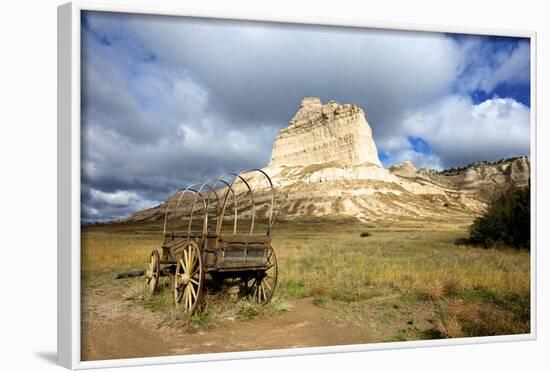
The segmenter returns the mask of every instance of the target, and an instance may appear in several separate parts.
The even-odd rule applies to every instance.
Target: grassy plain
[[[279,282],[273,302],[265,311],[240,301],[232,304],[220,295],[207,299],[205,312],[192,320],[194,329],[221,326],[227,316],[244,320],[264,316],[276,316],[278,312],[292,311],[292,303],[298,299],[309,299],[336,324],[344,323],[372,329],[378,341],[392,341],[528,333],[530,325],[530,252],[501,247],[490,249],[460,244],[467,236],[467,228],[472,219],[438,220],[405,220],[364,224],[355,220],[336,218],[279,222],[273,229],[273,242],[279,265]],[[114,224],[82,226],[82,297],[102,278],[111,279],[114,273],[142,268],[152,248],[162,244],[161,226],[157,223],[143,224]],[[129,298],[153,312],[162,312],[166,319],[177,318],[167,284],[154,299],[147,299],[141,290],[143,281],[137,279],[128,288]]]

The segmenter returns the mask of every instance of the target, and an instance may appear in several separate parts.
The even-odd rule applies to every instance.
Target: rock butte
[[[281,130],[274,143],[269,167],[280,166],[305,166],[336,161],[351,165],[368,163],[381,167],[371,129],[365,118],[363,110],[355,105],[349,104],[340,104],[332,100],[324,106],[319,98],[307,97],[302,100],[299,110],[292,119],[288,127]]]
[[[363,221],[400,219],[405,218],[471,218],[486,209],[487,202],[494,192],[513,185],[526,186],[530,176],[530,163],[528,157],[519,157],[496,163],[477,162],[461,170],[443,173],[422,169],[418,170],[409,160],[384,170],[380,162],[371,129],[361,108],[351,104],[341,104],[331,100],[324,106],[319,98],[308,97],[303,99],[299,109],[287,127],[280,131],[273,145],[271,161],[264,169],[272,178],[276,191],[277,217],[281,219],[320,217],[350,216]],[[256,173],[244,176],[255,189],[255,200],[259,217],[265,217],[270,197],[265,179]],[[164,217],[165,203],[147,210],[138,212],[125,221],[159,220]],[[242,184],[235,189],[237,193],[245,193],[246,189]],[[243,205],[243,216],[251,211],[250,205]]]

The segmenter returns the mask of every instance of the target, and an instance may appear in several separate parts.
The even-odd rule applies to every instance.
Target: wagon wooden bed
[[[166,204],[163,233],[164,240],[160,250],[155,249],[151,252],[145,273],[146,281],[150,295],[155,293],[161,276],[168,276],[176,305],[187,314],[191,314],[202,309],[205,282],[220,283],[229,278],[239,283],[240,292],[254,302],[260,304],[267,304],[272,298],[277,282],[278,270],[276,256],[271,244],[271,231],[273,215],[274,191],[272,182],[267,173],[259,169],[251,169],[243,172],[209,180],[201,184],[191,185],[178,191]],[[250,179],[244,178],[259,173],[267,182],[271,191],[267,227],[264,233],[255,233],[256,203]],[[240,207],[243,203],[242,197],[246,197],[246,208],[250,225],[246,233],[238,233],[238,220]],[[222,234],[223,219],[233,219],[233,230]],[[177,222],[186,221],[187,228],[177,228]],[[225,217],[229,202],[233,211],[230,216]],[[191,196],[192,202],[183,203],[185,195]]]

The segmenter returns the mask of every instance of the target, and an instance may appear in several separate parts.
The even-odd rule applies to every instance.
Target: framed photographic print
[[[535,72],[535,33],[371,23],[363,21],[255,17],[152,8],[74,2],[58,7],[58,353],[60,365],[73,369],[433,346],[535,339],[536,334],[535,291]]]

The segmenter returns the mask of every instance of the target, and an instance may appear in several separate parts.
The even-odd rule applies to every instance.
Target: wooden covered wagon
[[[273,219],[274,191],[272,182],[268,174],[258,168],[236,174],[230,174],[231,180],[227,182],[227,177],[212,179],[202,184],[191,185],[178,191],[172,198],[167,201],[164,222],[164,240],[160,250],[154,249],[150,255],[145,274],[147,286],[151,294],[155,293],[161,276],[169,276],[175,302],[185,313],[190,314],[201,309],[206,282],[222,282],[226,279],[232,279],[240,283],[244,295],[254,302],[260,304],[266,304],[271,300],[277,283],[277,262],[275,252],[271,245],[271,230]],[[257,208],[253,187],[250,181],[252,177],[266,179],[270,193],[267,227],[263,233],[257,233],[255,227]],[[250,225],[245,232],[238,233],[239,213],[246,215]],[[232,227],[223,229],[224,220],[232,220]],[[179,226],[183,220],[186,227]],[[186,195],[190,197],[184,202]]]

